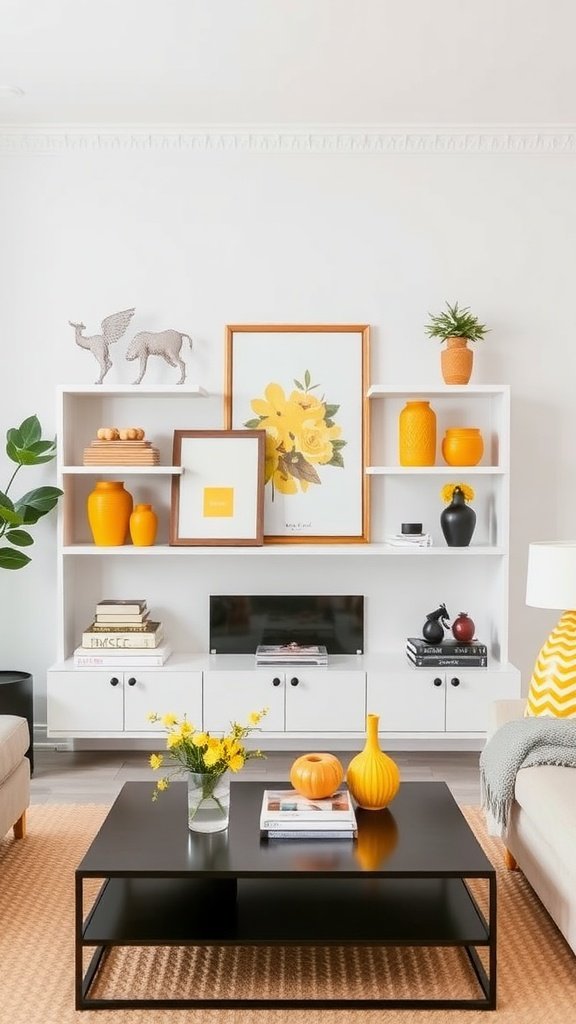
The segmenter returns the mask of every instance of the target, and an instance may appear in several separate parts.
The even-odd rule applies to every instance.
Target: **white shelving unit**
[[[219,427],[219,423],[199,422],[199,411],[208,393],[200,386],[62,386],[58,393],[59,485],[65,493],[58,512],[58,660],[48,673],[48,735],[83,740],[150,738],[152,728],[145,718],[147,710],[183,712],[213,731],[265,703],[272,709],[263,729],[270,746],[313,748],[324,742],[335,747],[359,747],[367,710],[380,712],[382,735],[390,749],[417,747],[477,748],[482,744],[490,701],[520,695],[520,676],[508,657],[509,389],[504,385],[431,388],[377,385],[370,387],[372,465],[365,470],[371,479],[372,539],[369,544],[265,545],[261,547],[171,547],[168,543],[171,480],[181,469],[171,466],[173,430]],[[291,593],[362,593],[365,597],[365,654],[331,659],[329,669],[306,669],[295,676],[288,670],[255,669],[253,657],[208,655],[208,597],[210,593]],[[175,653],[162,668],[143,671],[122,665],[110,670],[75,669],[71,655],[100,598],[146,596],[153,617],[161,618]],[[404,656],[405,637],[420,633],[423,615],[444,600],[453,617],[464,608],[474,617],[479,637],[489,645],[488,669],[430,671],[412,667]],[[151,547],[96,547],[91,541],[85,502],[97,478],[122,479],[136,501],[151,501],[159,515],[158,543]],[[102,426],[141,426],[160,451],[161,465],[152,467],[82,466],[82,451]],[[438,420],[438,456],[436,466],[411,469],[397,465],[398,414],[407,399],[429,398]],[[440,530],[441,486],[448,481],[469,481],[476,491],[477,526],[470,548],[447,548]],[[480,426],[486,450],[479,466],[467,468],[443,466],[439,445],[447,426]],[[386,535],[399,532],[402,521],[421,521],[435,539],[432,548],[398,548],[386,543]]]

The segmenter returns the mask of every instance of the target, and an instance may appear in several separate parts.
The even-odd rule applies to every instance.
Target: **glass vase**
[[[190,830],[197,832],[211,833],[221,831],[228,827],[229,817],[230,791],[230,780],[228,772],[219,775],[196,773],[187,773],[188,795],[188,823]]]

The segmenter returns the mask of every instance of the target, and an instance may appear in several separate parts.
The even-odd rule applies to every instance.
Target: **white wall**
[[[134,329],[174,327],[192,334],[196,343],[188,374],[216,395],[223,389],[224,324],[232,322],[366,322],[372,324],[372,381],[440,383],[439,345],[424,336],[427,311],[437,311],[447,299],[469,304],[493,330],[476,348],[474,383],[510,382],[512,390],[511,660],[522,668],[525,688],[535,653],[556,615],[524,607],[524,587],[528,540],[575,537],[576,476],[574,472],[573,411],[575,372],[573,300],[576,224],[575,155],[496,153],[411,154],[231,152],[112,148],[84,152],[64,146],[47,156],[15,148],[0,159],[0,258],[1,432],[36,411],[48,434],[55,430],[55,385],[94,382],[97,368],[92,356],[76,347],[68,320],[82,319],[95,332],[105,314],[135,305]],[[39,719],[44,715],[44,674],[55,653],[55,521],[40,523],[31,566],[19,572],[0,574],[2,665],[34,672]],[[134,365],[123,361],[126,340],[117,344],[108,382],[133,380]],[[52,467],[22,473],[22,491],[53,478]],[[208,406],[215,426],[221,426],[219,399]],[[150,372],[150,380],[171,381],[176,371]],[[9,466],[4,467],[0,487],[6,486]]]

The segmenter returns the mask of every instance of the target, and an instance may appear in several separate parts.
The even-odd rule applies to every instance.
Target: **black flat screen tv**
[[[364,598],[360,595],[293,596],[263,595],[212,595],[210,599],[210,626],[209,649],[214,654],[254,654],[258,645],[291,643],[324,645],[330,655],[364,653]]]

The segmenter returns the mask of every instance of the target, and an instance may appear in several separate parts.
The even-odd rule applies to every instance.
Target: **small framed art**
[[[173,465],[182,467],[181,475],[174,476],[172,482],[170,525],[170,545],[262,545],[263,536],[265,430],[260,430],[175,430],[173,438]]]
[[[266,433],[264,543],[354,543],[369,541],[369,498],[367,473],[369,433],[368,422],[369,327],[365,325],[228,325],[226,331],[225,426],[231,429],[263,429]]]

